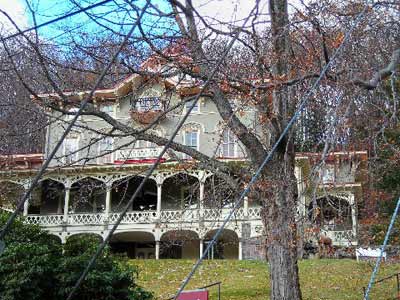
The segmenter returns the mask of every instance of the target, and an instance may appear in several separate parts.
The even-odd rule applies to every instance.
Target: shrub
[[[37,226],[24,224],[22,219],[17,219],[5,239],[6,249],[0,257],[0,300],[50,299],[65,299],[98,246],[99,239],[89,235],[82,235],[70,238],[64,246],[52,236]],[[126,263],[123,258],[112,256],[107,248],[97,260],[93,268],[75,295],[73,300],[87,300],[91,299],[102,300],[147,300],[152,298],[152,294],[144,290],[135,284],[138,273],[136,268]],[[0,228],[4,225],[9,215],[0,213]]]

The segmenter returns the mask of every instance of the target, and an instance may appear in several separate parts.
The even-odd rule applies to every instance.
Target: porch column
[[[160,248],[160,241],[155,241],[155,256],[156,260],[159,260]]]
[[[305,216],[306,216],[306,208],[305,191],[304,193],[305,187],[302,171],[301,167],[297,166],[296,166],[294,171],[297,182],[298,194],[298,202],[297,207],[298,205],[298,213],[297,218],[300,219]]]
[[[248,198],[246,195],[244,198],[243,207],[243,211],[245,219],[249,218],[248,217]]]
[[[157,198],[156,213],[158,218],[161,218],[161,208],[162,202],[161,204],[162,194],[162,183],[157,183]]]
[[[199,184],[199,218],[202,219],[203,219],[204,215],[204,190],[205,182],[204,177],[200,179]]]
[[[205,240],[201,239],[198,241],[200,242],[199,247],[200,250],[199,251],[200,258],[201,258],[204,252],[204,241]]]
[[[351,207],[352,225],[352,233],[354,237],[356,237],[357,231],[357,222],[356,207],[354,198],[354,194],[350,194],[349,197],[349,203]]]
[[[242,239],[239,239],[238,248],[238,259],[241,260],[243,259],[243,255],[242,251],[243,253],[242,244]]]
[[[106,196],[105,203],[104,220],[107,221],[108,221],[109,217],[109,214],[111,210],[111,200],[112,186],[108,186],[107,184],[106,189]]]
[[[27,216],[28,215],[29,203],[31,201],[32,195],[31,193],[24,203],[23,210],[23,216]],[[23,186],[24,186],[24,194],[29,190],[30,186],[30,181],[26,181]]]
[[[68,224],[68,212],[69,208],[70,194],[70,187],[65,187],[65,191],[64,206],[64,211],[63,218],[64,224]]]
[[[23,216],[27,216],[28,215],[29,203],[30,199],[31,201],[31,196],[27,197],[29,198],[24,202],[23,212]]]

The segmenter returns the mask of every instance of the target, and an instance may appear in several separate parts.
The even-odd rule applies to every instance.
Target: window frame
[[[200,142],[200,129],[194,129],[190,128],[183,130],[183,143],[184,145],[197,151],[201,151],[199,150]],[[187,135],[188,133],[195,134],[194,136],[196,136],[196,143],[195,147],[187,144]],[[192,159],[189,155],[185,154],[183,156],[184,159]]]
[[[196,105],[195,105],[190,113],[191,114],[199,114],[201,113],[200,106],[200,100],[197,100],[197,101]],[[186,101],[185,104],[185,108],[184,112],[186,113],[188,111],[194,100],[189,100],[191,101]]]
[[[107,114],[112,117],[115,117],[115,107],[116,107],[114,103],[102,103],[104,104],[100,104],[99,110],[102,112],[106,113]],[[111,111],[103,110],[106,107],[110,107],[112,108]]]
[[[75,165],[78,163],[79,157],[79,148],[80,138],[78,135],[74,135],[72,136],[68,136],[64,139],[63,146],[63,163],[66,164],[71,165]],[[70,143],[68,142],[73,140],[74,141],[76,148],[75,150],[71,151],[71,153],[67,155],[67,145]],[[69,161],[68,157],[70,157],[73,156]],[[74,153],[72,155],[72,152],[76,152]]]
[[[225,158],[235,158],[239,157],[238,144],[238,140],[230,128],[225,128],[222,132],[222,137],[220,145],[220,157]],[[230,144],[233,148],[233,155],[225,155],[224,152],[224,147],[227,146],[228,148],[228,153],[229,151]],[[227,132],[228,141],[226,143],[225,140],[225,133]]]
[[[97,164],[112,164],[114,161],[114,138],[109,136],[105,136],[98,142],[97,155],[98,155],[97,160]],[[102,145],[110,145],[111,147],[111,149],[102,149]],[[105,143],[106,140],[111,140],[111,143]],[[105,161],[106,156],[109,161]]]

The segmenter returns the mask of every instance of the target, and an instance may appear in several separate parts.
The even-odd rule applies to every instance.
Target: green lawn
[[[347,299],[362,300],[362,287],[367,285],[373,265],[365,262],[361,263],[351,260],[316,259],[300,261],[300,268],[301,284],[304,300],[313,299]],[[222,281],[221,294],[221,300],[227,300],[250,299],[254,300],[269,299],[269,284],[267,266],[266,262],[252,261],[220,260],[205,261],[190,283],[188,289],[194,288],[218,281]],[[157,299],[166,299],[174,294],[190,270],[194,262],[190,260],[132,260],[131,263],[137,265],[140,271],[138,283],[156,294]],[[394,298],[396,294],[396,278],[388,282],[375,286],[370,300]],[[378,278],[400,272],[400,264],[382,264]],[[216,288],[210,290],[211,295],[210,299],[216,299]]]

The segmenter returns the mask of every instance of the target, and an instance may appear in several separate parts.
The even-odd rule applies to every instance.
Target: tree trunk
[[[271,288],[271,300],[301,300],[301,292],[299,282],[297,259],[297,235],[295,217],[297,202],[297,188],[295,178],[290,166],[291,162],[278,161],[275,165],[279,163],[288,167],[284,171],[285,167],[272,168],[278,176],[268,174],[268,178],[272,177],[275,179],[266,181],[268,184],[264,183],[269,191],[263,195],[263,221],[266,231],[267,239],[266,249],[270,272]]]
[[[292,135],[290,131],[281,142],[270,164],[264,172],[259,188],[263,199],[263,220],[267,237],[267,257],[269,262],[271,285],[271,300],[301,300],[297,259],[297,233],[296,228],[297,186],[294,173],[295,163],[295,155]],[[269,7],[271,18],[271,26],[273,49],[273,69],[274,81],[289,77],[290,71],[290,59],[289,50],[290,46],[289,31],[290,30],[287,7],[287,1],[281,0],[269,0]],[[295,107],[294,99],[290,97],[291,93],[289,87],[278,87],[273,93],[273,101],[271,119],[271,145],[275,143],[283,131]]]

